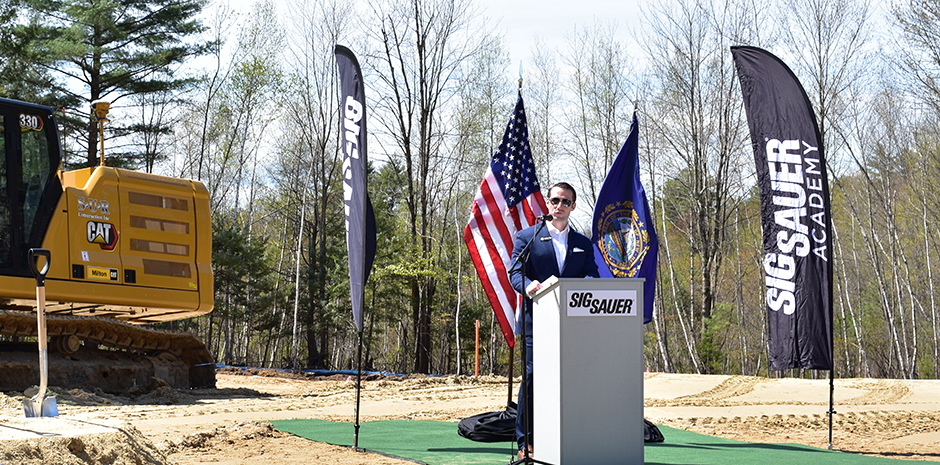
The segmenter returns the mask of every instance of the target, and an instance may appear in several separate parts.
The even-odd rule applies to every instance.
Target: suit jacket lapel
[[[580,270],[583,265],[582,261],[586,257],[583,249],[577,253],[574,253],[574,249],[579,247],[576,246],[577,239],[573,231],[569,231],[567,246],[567,250],[563,269],[560,276],[565,276],[565,270],[571,269],[572,270]]]
[[[545,276],[545,279],[552,275],[557,276],[561,276],[560,270],[558,268],[553,242],[546,226],[542,230],[536,240],[542,248],[542,253],[539,254],[545,262],[540,266],[544,266],[546,270],[553,270]]]

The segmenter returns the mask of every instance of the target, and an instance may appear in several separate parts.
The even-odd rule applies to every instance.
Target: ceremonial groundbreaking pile
[[[268,463],[275,459],[280,464],[334,463],[339,464],[403,464],[408,462],[311,441],[282,433],[262,421],[302,418],[349,422],[350,438],[353,433],[355,383],[346,376],[311,377],[274,371],[226,369],[218,373],[218,389],[181,392],[158,384],[121,396],[77,390],[56,391],[60,419],[25,419],[21,393],[0,393],[0,464],[194,464],[198,463],[241,464]],[[828,381],[734,376],[655,374],[645,375],[645,416],[656,423],[700,433],[751,442],[798,443],[826,449],[828,442]],[[840,451],[897,458],[940,461],[940,381],[852,379],[836,381],[833,449]],[[504,377],[371,377],[362,382],[361,421],[396,419],[450,421],[455,423],[466,416],[504,408],[508,386]]]

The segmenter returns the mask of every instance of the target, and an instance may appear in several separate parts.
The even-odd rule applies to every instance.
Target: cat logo
[[[89,243],[99,244],[102,250],[113,250],[118,239],[117,229],[113,224],[91,221],[89,221],[86,226],[87,234],[87,239]]]
[[[88,278],[91,279],[113,281],[118,281],[118,269],[104,268],[94,267],[88,266]]]

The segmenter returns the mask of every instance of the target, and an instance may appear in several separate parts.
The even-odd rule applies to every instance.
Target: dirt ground
[[[194,464],[266,464],[275,459],[279,464],[405,464],[410,462],[306,440],[277,431],[261,420],[308,418],[354,422],[355,381],[345,376],[317,377],[267,370],[220,370],[216,389],[181,392],[157,384],[123,396],[77,390],[56,390],[60,416],[85,421],[117,420],[127,425],[118,433],[62,438],[0,440],[0,464],[143,464],[147,465]],[[647,374],[644,385],[645,416],[654,422],[701,433],[754,442],[795,443],[827,448],[829,391],[827,380],[773,379],[739,376]],[[833,444],[834,450],[904,459],[940,461],[940,381],[851,379],[836,381]],[[371,377],[363,379],[360,420],[409,419],[456,421],[477,413],[503,409],[510,389],[504,377]],[[23,417],[22,393],[0,393],[0,417]]]

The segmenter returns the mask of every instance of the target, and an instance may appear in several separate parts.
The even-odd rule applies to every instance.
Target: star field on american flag
[[[517,106],[512,118],[508,124],[501,144],[491,160],[491,167],[506,200],[507,207],[511,208],[534,192],[538,192],[540,188],[535,174],[535,170],[528,141],[527,123],[524,111],[522,106]]]

